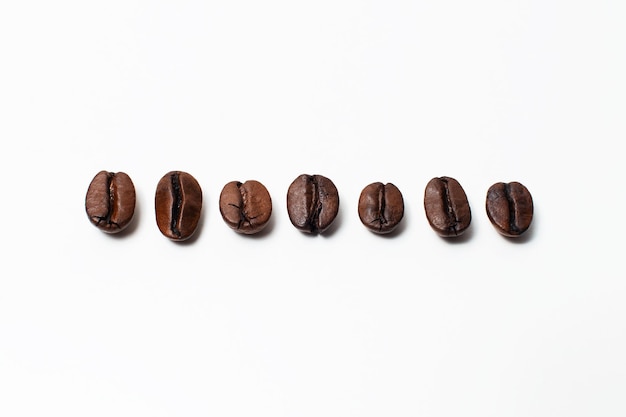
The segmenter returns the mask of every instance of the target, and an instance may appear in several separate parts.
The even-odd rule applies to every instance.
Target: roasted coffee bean
[[[175,241],[182,241],[191,237],[197,228],[201,214],[202,204],[202,191],[200,186],[196,179],[191,175],[185,172],[179,171],[171,171],[162,177],[157,186],[155,197],[155,208],[157,225],[163,235]]]
[[[289,217],[292,224],[300,231],[310,233],[323,233],[328,229],[337,216],[339,208],[339,195],[337,189],[331,180],[321,175],[309,175],[303,174],[296,178],[289,187],[287,195],[287,208]]]
[[[456,179],[444,176],[431,179],[426,187],[424,197],[424,205],[427,219],[432,229],[442,237],[451,237],[458,236],[465,232],[470,225],[471,219],[471,212],[469,203],[466,195],[463,189]]]
[[[364,226],[375,233],[384,234],[391,232],[396,228],[402,219],[404,214],[404,204],[403,197],[400,191],[394,184],[390,183],[384,184],[380,182],[375,182],[365,187],[361,192],[358,204],[358,214],[360,219]]]
[[[93,179],[89,185],[85,200],[85,206],[88,217],[93,224],[101,230],[107,233],[117,233],[125,229],[130,223],[134,214],[136,199],[135,189],[132,181],[126,173],[120,172],[115,173],[106,171],[100,171]]]
[[[222,217],[226,224],[238,233],[247,234],[255,234],[266,228],[272,212],[272,203],[270,195],[265,186],[260,182],[253,180],[249,180],[243,183],[236,181],[231,181],[225,185],[220,195],[219,203],[219,207]]]
[[[508,237],[517,237],[523,234],[530,226],[533,216],[533,200],[531,194],[525,186],[518,182],[513,182],[507,183],[499,182],[491,186],[487,192],[486,207],[488,218],[499,233]]]

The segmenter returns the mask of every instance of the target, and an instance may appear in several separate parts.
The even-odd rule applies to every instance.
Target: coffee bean
[[[236,181],[231,181],[225,185],[220,195],[219,203],[219,207],[222,217],[226,224],[238,233],[247,234],[255,234],[266,228],[272,212],[272,203],[270,195],[265,186],[259,182],[254,180],[249,180],[243,183]]]
[[[518,182],[513,182],[507,183],[499,182],[491,186],[487,192],[486,207],[488,218],[499,233],[508,237],[517,237],[523,234],[530,226],[533,216],[533,202],[531,194],[525,186]]]
[[[469,203],[466,195],[463,189],[456,179],[444,176],[431,179],[426,187],[424,197],[424,204],[427,220],[434,231],[443,237],[451,237],[458,236],[465,232],[470,225],[471,219],[471,212]]]
[[[289,187],[287,195],[287,208],[289,217],[292,224],[300,231],[310,233],[323,233],[328,229],[337,216],[339,208],[339,195],[337,189],[331,180],[321,175],[309,175],[303,174],[296,178]]]
[[[132,219],[134,214],[136,199],[135,189],[132,181],[126,173],[120,172],[115,173],[106,171],[100,171],[93,179],[89,185],[85,200],[85,206],[87,214],[91,222],[101,230],[107,233],[117,233],[123,230],[128,226]]]
[[[392,183],[383,184],[380,182],[375,182],[365,187],[361,192],[358,204],[358,214],[360,219],[364,226],[375,233],[384,234],[392,232],[398,225],[402,219],[404,214],[404,204],[403,197],[399,189]]]
[[[201,214],[202,204],[202,191],[200,186],[196,179],[191,175],[185,172],[179,171],[171,171],[162,177],[157,186],[155,197],[155,208],[157,225],[163,235],[175,241],[182,241],[191,237],[197,228]]]

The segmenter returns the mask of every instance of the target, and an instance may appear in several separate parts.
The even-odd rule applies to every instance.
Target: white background
[[[0,166],[4,173],[0,210],[3,242],[0,288],[0,416],[569,416],[626,416],[626,277],[623,244],[625,198],[622,144],[626,133],[626,6],[623,1],[275,1],[92,1],[4,1],[0,7]],[[153,219],[156,182],[169,170],[184,170],[195,176],[204,190],[203,218],[197,236],[188,244],[172,243],[160,234]],[[89,223],[83,206],[87,185],[99,170],[124,171],[134,180],[138,197],[136,217],[128,232],[118,237],[103,234]],[[302,173],[326,175],[340,191],[341,212],[330,234],[310,238],[291,226],[284,203],[290,181]],[[272,225],[259,237],[238,236],[225,225],[218,212],[218,196],[225,182],[251,179],[263,181],[273,197]],[[423,211],[423,188],[432,177],[446,175],[459,179],[469,198],[474,219],[466,237],[454,241],[441,239],[429,227]],[[528,186],[535,203],[535,219],[527,236],[516,243],[499,236],[489,222],[484,209],[486,189],[495,182],[517,180]],[[355,211],[361,189],[373,181],[394,182],[404,194],[406,210],[402,228],[392,237],[375,236],[362,226]]]

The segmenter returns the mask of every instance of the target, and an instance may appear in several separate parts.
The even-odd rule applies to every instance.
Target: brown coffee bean
[[[115,173],[106,171],[100,171],[93,179],[89,185],[85,200],[85,206],[87,214],[91,222],[101,230],[107,233],[117,233],[125,229],[130,223],[134,214],[136,199],[135,189],[132,181],[126,173],[120,172]]]
[[[446,176],[431,179],[426,187],[424,197],[424,204],[427,220],[434,231],[443,237],[449,237],[458,236],[465,232],[470,225],[471,221],[471,212],[469,203],[466,195],[463,189],[457,180]]]
[[[533,216],[533,200],[531,194],[525,186],[518,182],[513,182],[507,183],[499,182],[491,186],[487,192],[486,207],[488,218],[499,233],[508,237],[517,237],[523,234],[530,226]]]
[[[219,203],[219,207],[222,217],[226,224],[238,233],[247,234],[255,234],[266,228],[272,212],[272,203],[270,195],[265,186],[259,182],[254,180],[249,180],[243,183],[236,181],[231,181],[225,185],[220,195]]]
[[[339,195],[337,189],[331,180],[321,175],[309,175],[303,174],[296,178],[289,187],[287,195],[287,208],[289,217],[292,224],[300,231],[310,233],[323,233],[328,229],[337,216],[339,209]]]
[[[202,191],[200,186],[196,179],[191,175],[185,172],[179,171],[171,171],[162,177],[157,186],[155,197],[155,208],[157,225],[163,235],[175,241],[182,241],[191,237],[194,233],[198,225],[201,214],[202,204]]]
[[[403,197],[399,189],[392,183],[383,184],[380,182],[375,182],[365,187],[361,192],[358,204],[358,214],[360,219],[364,226],[375,233],[384,234],[392,232],[398,225],[402,219],[404,214],[404,204]]]

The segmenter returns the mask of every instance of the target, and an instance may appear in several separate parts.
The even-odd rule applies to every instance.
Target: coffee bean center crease
[[[511,191],[511,183],[505,183],[504,188],[505,192],[505,196],[507,200],[509,209],[509,225],[510,231],[516,234],[520,233],[520,230],[517,224],[517,218],[516,214],[517,210],[517,202],[513,197]]]
[[[179,228],[181,207],[182,207],[182,194],[179,176],[178,173],[173,173],[171,176],[172,191],[173,195],[172,211],[171,222],[170,227],[172,232],[175,236],[180,237],[181,233]]]
[[[450,192],[449,185],[447,178],[441,178],[442,183],[444,187],[443,199],[444,207],[447,207],[448,221],[449,225],[448,227],[451,233],[457,235],[460,221],[458,217],[454,208],[453,202],[450,196]]]

